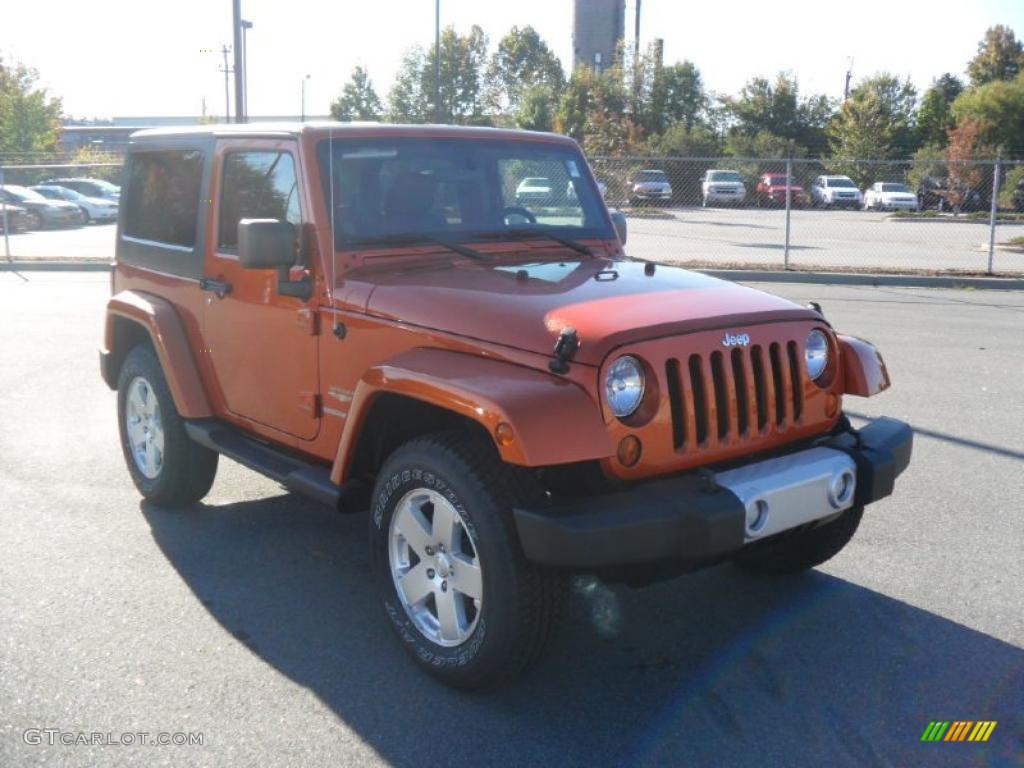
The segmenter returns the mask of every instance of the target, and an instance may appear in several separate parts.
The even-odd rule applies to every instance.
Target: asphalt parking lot
[[[790,267],[798,269],[840,269],[925,271],[946,270],[985,272],[988,267],[989,221],[941,219],[936,221],[891,219],[889,214],[876,211],[799,209],[792,211],[790,238]],[[629,217],[628,253],[636,257],[657,261],[688,264],[782,266],[784,256],[785,212],[779,208],[655,208]],[[1024,252],[996,249],[993,270],[998,273],[1024,273]],[[1000,244],[1024,233],[1022,225],[1000,223],[996,229],[996,242]]]
[[[225,460],[209,498],[189,511],[171,511],[141,504],[124,468],[116,433],[114,396],[99,379],[96,356],[109,277],[103,273],[3,272],[0,280],[0,766],[189,765],[603,766],[607,765],[1016,766],[1024,762],[1024,414],[1024,293],[771,284],[766,289],[800,301],[818,300],[836,327],[875,341],[886,355],[895,388],[872,400],[848,399],[847,408],[861,419],[886,414],[911,421],[916,430],[915,456],[895,495],[871,508],[851,546],[822,568],[791,580],[754,579],[725,566],[635,592],[579,580],[565,630],[541,668],[509,690],[466,696],[440,688],[415,670],[394,641],[370,588],[363,518],[335,515]],[[202,732],[203,746],[54,746],[25,744],[30,727],[92,732]],[[919,742],[929,720],[997,720],[991,739],[985,744]]]
[[[891,221],[886,213],[838,210],[794,210],[791,223],[790,265],[797,269],[824,269],[986,272],[988,265],[988,221]],[[634,257],[663,262],[725,266],[735,265],[782,266],[785,237],[784,211],[778,209],[696,208],[656,208],[629,215],[627,252]],[[18,233],[10,236],[11,255],[17,259],[112,259],[116,226],[103,224],[72,229]],[[996,249],[993,268],[996,273],[1024,274],[1024,251]],[[1024,233],[1024,225],[1002,224],[996,228],[998,244]]]

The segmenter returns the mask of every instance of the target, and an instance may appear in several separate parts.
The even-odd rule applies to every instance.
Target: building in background
[[[614,59],[618,45],[625,37],[625,0],[574,0],[573,27],[573,42],[574,68],[580,66],[589,66],[599,72],[611,65]]]

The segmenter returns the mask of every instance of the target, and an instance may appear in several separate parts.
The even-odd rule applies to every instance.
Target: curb
[[[904,275],[816,272],[715,269],[701,269],[695,270],[713,277],[734,281],[753,282],[826,284],[868,286],[892,286],[938,288],[968,288],[992,290],[1024,290],[1024,278],[995,278],[946,275]]]
[[[0,272],[10,271],[14,272],[29,271],[109,271],[112,266],[111,262],[97,260],[69,261],[41,260],[0,261]]]

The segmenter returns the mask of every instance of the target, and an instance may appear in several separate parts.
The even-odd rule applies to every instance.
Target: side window
[[[247,218],[270,218],[289,222],[298,227],[301,223],[296,172],[292,155],[285,152],[267,151],[230,153],[225,157],[219,206],[218,249],[231,252],[237,249],[239,220]]]
[[[124,234],[130,237],[189,248],[195,248],[203,161],[202,153],[197,150],[165,150],[135,153],[131,159],[128,180],[128,187],[125,202]]]

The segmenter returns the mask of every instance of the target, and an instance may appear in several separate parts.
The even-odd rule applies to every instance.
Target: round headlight
[[[814,380],[818,379],[827,368],[829,356],[829,345],[828,340],[824,332],[816,329],[810,332],[805,347],[805,359],[808,375]]]
[[[615,417],[624,418],[636,411],[642,400],[645,389],[645,380],[642,366],[638,360],[631,356],[623,356],[614,361],[607,371],[605,382],[605,392],[610,407]]]

